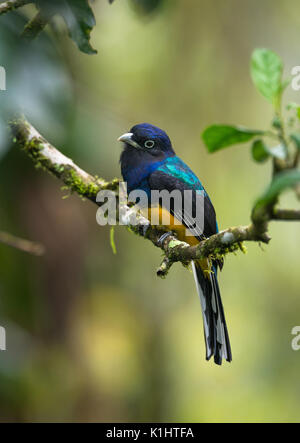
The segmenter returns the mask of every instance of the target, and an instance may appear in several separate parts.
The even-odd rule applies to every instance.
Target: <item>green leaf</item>
[[[85,53],[90,54],[94,54],[98,52],[93,49],[89,42],[90,38],[90,33],[92,29],[96,24],[92,9],[89,5],[88,0],[65,0],[66,6],[67,6],[66,11],[63,15],[65,21],[68,27],[70,36],[77,45],[80,50]]]
[[[286,107],[286,108],[288,111],[293,110],[298,110],[300,109],[300,105],[294,102],[291,102],[287,104]]]
[[[291,140],[294,142],[298,150],[300,150],[300,133],[294,133],[290,135]]]
[[[40,9],[48,15],[60,14],[63,18],[67,26],[69,35],[81,51],[87,54],[94,54],[98,52],[93,49],[89,42],[90,38],[90,33],[92,29],[96,24],[93,12],[89,4],[88,0],[50,0],[35,0]]]
[[[220,125],[213,125],[205,129],[202,135],[203,140],[209,152],[214,152],[224,148],[232,145],[246,142],[258,135],[263,135],[264,131],[257,130],[253,130],[238,126]]]
[[[300,107],[299,105],[296,109],[295,107],[295,114],[298,120],[300,120]]]
[[[282,160],[286,159],[286,147],[281,144],[277,146],[272,147],[268,147],[263,141],[264,140],[259,139],[259,140],[254,141],[252,145],[252,156],[254,160],[260,163],[262,163],[266,161],[269,157],[274,157],[279,159]]]
[[[267,49],[257,49],[252,53],[251,66],[251,74],[253,82],[259,91],[265,98],[276,106],[280,100],[281,94],[287,84],[282,82],[283,65],[282,61],[278,55],[272,51]]]
[[[252,156],[255,161],[260,163],[264,162],[268,159],[270,155],[268,149],[268,148],[261,139],[254,141],[252,145]]]
[[[292,170],[288,171],[282,172],[280,174],[276,175],[268,189],[265,192],[255,203],[255,207],[260,207],[258,206],[266,205],[271,203],[284,191],[295,186],[296,184],[300,182],[300,171],[296,170]]]
[[[289,110],[287,111],[298,109],[299,105],[298,104],[294,102],[291,102],[286,105],[286,110]]]
[[[290,103],[286,106],[286,109],[289,111],[295,111],[296,116],[300,121],[300,105],[296,103],[292,102]]]

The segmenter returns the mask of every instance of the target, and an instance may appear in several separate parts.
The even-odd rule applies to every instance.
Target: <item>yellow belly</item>
[[[146,208],[141,210],[142,215],[161,230],[165,230],[166,232],[171,231],[175,233],[178,240],[188,243],[190,246],[194,246],[198,244],[199,240],[175,217],[171,214],[166,209],[159,206],[152,206],[154,207]],[[205,274],[208,276],[211,271],[211,265],[209,260],[205,259],[203,260],[197,260]]]

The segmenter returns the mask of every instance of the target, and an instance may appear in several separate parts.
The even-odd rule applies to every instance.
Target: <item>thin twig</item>
[[[14,248],[30,254],[38,256],[42,256],[45,252],[45,248],[42,244],[17,237],[11,234],[6,232],[0,231],[0,243],[10,246]]]
[[[37,37],[47,24],[48,24],[50,17],[47,17],[39,11],[25,26],[23,31],[21,35],[22,37],[27,39],[28,40],[32,40]]]
[[[296,210],[290,209],[292,210],[286,209],[277,209],[273,211],[272,218],[273,220],[284,221],[300,221],[300,210]]]
[[[160,266],[157,270],[157,276],[161,278],[165,278],[167,276],[168,272],[170,269],[172,265],[172,263],[168,257],[165,257],[162,262]]]

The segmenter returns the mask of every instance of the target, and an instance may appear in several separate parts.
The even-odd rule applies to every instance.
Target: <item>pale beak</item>
[[[140,147],[133,139],[133,133],[126,133],[124,134],[118,138],[118,141],[128,144],[138,149],[140,149]]]

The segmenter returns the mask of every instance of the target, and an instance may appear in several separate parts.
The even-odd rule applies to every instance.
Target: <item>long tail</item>
[[[214,265],[212,271],[208,277],[204,276],[204,274],[199,263],[195,262],[192,262],[193,271],[197,289],[200,298],[202,310],[204,327],[204,332],[206,347],[206,359],[208,360],[213,356],[216,364],[221,365],[223,358],[230,362],[232,361],[232,356],[231,349],[225,317],[217,278],[217,269]]]

